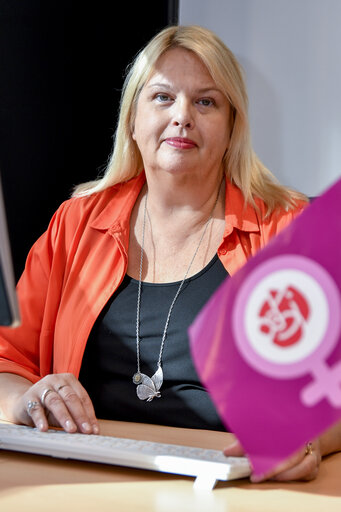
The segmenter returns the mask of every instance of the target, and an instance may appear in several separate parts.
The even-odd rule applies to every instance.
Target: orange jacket
[[[15,329],[0,327],[0,372],[12,372],[35,382],[49,373],[71,372],[78,377],[86,343],[93,325],[103,307],[120,284],[126,272],[130,215],[146,177],[142,174],[124,184],[120,184],[88,197],[71,199],[62,204],[53,217],[47,230],[33,246],[28,256],[25,269],[17,288],[23,325]],[[244,199],[239,189],[227,181],[226,186],[225,230],[222,242],[218,249],[218,255],[229,274],[234,274],[257,250],[265,245],[269,239],[287,225],[302,210],[303,204],[295,211],[278,211],[264,221],[265,205],[259,200],[260,211],[256,213],[251,206],[244,207]]]

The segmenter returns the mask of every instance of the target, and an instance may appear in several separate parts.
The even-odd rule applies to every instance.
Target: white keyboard
[[[244,457],[225,457],[221,451],[216,450],[137,440],[98,435],[70,434],[60,430],[50,430],[46,432],[41,432],[31,427],[0,423],[0,449],[17,451],[62,458],[89,461],[151,470],[197,477],[193,487],[203,489],[213,489],[217,480],[229,480],[243,478],[249,476],[251,472],[248,460]]]

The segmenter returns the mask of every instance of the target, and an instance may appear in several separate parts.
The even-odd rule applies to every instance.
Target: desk
[[[241,512],[297,512],[341,512],[341,453],[335,454],[324,459],[317,480],[310,482],[252,484],[247,480],[219,482],[214,491],[194,491],[192,478],[154,472],[82,462],[60,460],[47,457],[4,451],[0,451],[0,512],[16,512],[22,510],[26,512],[65,512],[74,511],[91,512]],[[101,434],[148,440],[210,448],[221,449],[231,441],[232,435],[227,433],[166,427],[151,425],[109,421],[101,421]]]

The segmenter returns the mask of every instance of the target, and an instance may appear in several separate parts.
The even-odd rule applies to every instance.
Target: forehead
[[[207,86],[216,86],[214,81],[203,61],[192,51],[181,48],[173,48],[168,50],[158,59],[146,84],[150,85],[154,82],[162,80],[181,80],[190,82],[199,81],[203,83]]]

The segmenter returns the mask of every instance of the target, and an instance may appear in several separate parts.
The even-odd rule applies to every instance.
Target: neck
[[[153,176],[147,178],[148,201],[148,212],[152,219],[159,220],[162,224],[166,219],[168,224],[180,225],[178,223],[185,223],[184,228],[188,222],[193,226],[206,221],[216,203],[219,192],[218,204],[215,210],[214,217],[224,215],[224,191],[222,174],[220,173],[206,179],[204,184],[197,176],[193,177],[162,176],[162,179],[157,179]]]
[[[136,279],[139,275],[141,246],[143,245],[145,254],[143,280],[153,282],[173,282],[182,280],[194,252],[194,247],[198,247],[202,235],[205,229],[203,242],[190,270],[190,276],[202,269],[214,255],[221,242],[225,224],[225,189],[223,180],[207,180],[207,184],[195,187],[192,183],[185,188],[167,183],[163,180],[161,185],[147,178],[147,182],[142,191],[132,213],[127,273]],[[143,243],[142,236],[145,225],[145,238]],[[207,229],[204,227],[212,216]],[[145,206],[147,207],[145,216]]]

